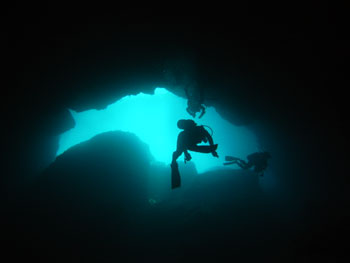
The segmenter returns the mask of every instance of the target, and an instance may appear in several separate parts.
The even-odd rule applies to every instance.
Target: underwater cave
[[[322,259],[332,259],[344,249],[336,241],[344,230],[347,201],[344,165],[348,160],[341,154],[346,140],[339,108],[333,93],[321,91],[327,77],[323,57],[311,47],[322,45],[323,41],[312,40],[308,30],[289,23],[269,23],[258,16],[242,24],[203,24],[191,13],[183,23],[177,23],[178,15],[130,11],[112,14],[122,20],[137,19],[129,23],[102,23],[102,17],[90,23],[70,23],[66,26],[53,17],[32,26],[20,17],[9,34],[13,40],[12,51],[4,60],[7,64],[10,87],[5,106],[4,152],[2,180],[4,220],[4,249],[11,257],[22,261],[31,259],[41,262],[182,262],[208,260],[215,262],[239,261],[250,262],[309,262]],[[177,160],[182,186],[171,189],[171,163],[181,129],[176,126],[179,119],[191,119],[204,128],[218,146],[217,155],[189,151],[193,159],[185,162],[183,153]],[[245,160],[250,153],[268,151],[272,156],[263,175],[251,169],[242,169],[236,164],[224,165],[226,155]],[[188,99],[185,90],[189,87],[204,91],[205,114],[201,118],[191,116],[186,110]],[[147,19],[160,17],[159,23]],[[330,245],[337,243],[337,248],[333,250]]]
[[[148,145],[155,161],[170,165],[172,153],[176,148],[176,144],[177,136],[180,131],[176,126],[176,122],[181,119],[191,119],[192,117],[186,112],[187,102],[185,98],[178,97],[170,92],[163,88],[156,88],[153,95],[140,93],[134,96],[128,96],[121,99],[101,110],[91,110],[80,112],[70,111],[76,125],[71,129],[60,135],[57,155],[59,155],[71,147],[81,142],[86,141],[98,134],[110,131],[116,130],[133,133]],[[214,107],[208,107],[204,116],[200,119],[195,119],[198,125],[206,125],[215,141],[219,146],[220,158],[214,158],[206,154],[202,154],[193,152],[193,161],[198,172],[201,173],[218,168],[222,168],[222,164],[225,156],[232,155],[244,158],[251,153],[259,151],[259,146],[256,138],[252,131],[244,127],[235,126],[226,121],[216,112]]]

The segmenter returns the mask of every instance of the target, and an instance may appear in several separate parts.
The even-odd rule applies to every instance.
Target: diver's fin
[[[171,188],[173,189],[181,186],[181,179],[178,167],[178,164],[176,163],[172,164],[171,165]]]

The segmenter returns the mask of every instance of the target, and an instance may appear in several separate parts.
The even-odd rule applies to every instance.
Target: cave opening
[[[171,160],[172,154],[176,147],[177,136],[181,130],[177,128],[176,122],[180,119],[191,119],[191,116],[186,112],[187,100],[174,94],[166,89],[158,87],[154,91],[154,95],[141,93],[124,97],[112,104],[101,110],[92,109],[87,111],[77,112],[73,110],[69,110],[75,122],[75,127],[61,134],[59,138],[59,146],[56,155],[56,157],[62,154],[67,150],[75,145],[88,140],[97,135],[105,132],[114,131],[121,131],[133,133],[149,146],[149,149],[155,161],[165,164],[170,164]],[[212,129],[214,142],[219,144],[218,150],[219,158],[215,158],[211,155],[191,152],[193,162],[199,174],[215,169],[221,169],[226,155],[236,156],[241,158],[245,158],[249,154],[259,149],[257,139],[254,133],[246,127],[242,126],[235,126],[221,117],[214,107],[207,107],[206,112],[201,119],[195,118],[194,121],[199,125],[207,125]],[[237,166],[228,166],[232,169],[237,169]],[[179,157],[178,161],[183,161],[183,156]]]

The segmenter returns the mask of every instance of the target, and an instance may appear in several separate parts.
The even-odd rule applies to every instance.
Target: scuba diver
[[[186,87],[185,90],[186,95],[188,100],[187,102],[187,106],[186,111],[194,118],[196,117],[196,113],[199,112],[200,112],[199,118],[203,118],[202,117],[205,113],[205,107],[202,105],[204,101],[203,94],[202,90],[201,92],[200,90],[199,98],[196,98],[196,97],[193,93],[189,91],[188,87]]]
[[[254,172],[263,177],[264,173],[264,172],[267,167],[267,162],[271,157],[270,153],[265,151],[266,152],[256,152],[249,155],[247,157],[248,162],[238,158],[230,156],[225,156],[225,161],[229,161],[226,163],[223,164],[225,165],[236,164],[243,169],[249,169],[254,166]]]
[[[188,150],[197,152],[206,153],[211,153],[214,157],[218,157],[216,150],[218,145],[213,143],[212,137],[206,129],[202,125],[198,126],[194,121],[189,119],[187,120],[182,119],[177,122],[177,127],[184,130],[178,135],[177,144],[177,149],[173,154],[172,163],[176,163],[177,158],[183,153],[185,154],[185,161],[190,161],[192,158],[188,151]],[[209,142],[209,146],[207,145],[196,145],[202,142]]]
[[[192,158],[188,151],[192,151],[204,153],[211,153],[215,157],[219,157],[216,151],[219,144],[214,144],[212,137],[206,129],[202,125],[198,126],[193,120],[187,119],[188,120],[182,119],[177,122],[178,128],[184,130],[180,132],[177,139],[177,149],[173,153],[171,166],[172,170],[172,188],[179,187],[181,183],[178,169],[178,165],[176,161],[181,154],[184,153],[185,163],[191,160]],[[209,145],[196,145],[202,142],[209,142]]]

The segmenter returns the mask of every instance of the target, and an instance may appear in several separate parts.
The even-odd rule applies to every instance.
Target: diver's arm
[[[190,154],[189,154],[187,150],[188,149],[184,150],[185,160],[185,164],[188,160],[189,162],[192,158]]]
[[[208,131],[204,129],[205,133],[205,136],[208,140],[210,145],[212,146],[214,143],[212,137],[208,132]]]
[[[200,119],[205,113],[205,108],[202,104],[200,107],[201,107],[201,113],[199,117]]]
[[[195,117],[196,114],[190,111],[189,107],[187,107],[186,110],[194,119]]]
[[[209,132],[204,129],[206,134],[205,135],[209,142],[210,146],[213,146],[214,144],[212,137],[209,133],[207,133]],[[216,152],[214,149],[211,153],[213,156],[218,158],[219,157],[217,152]]]

